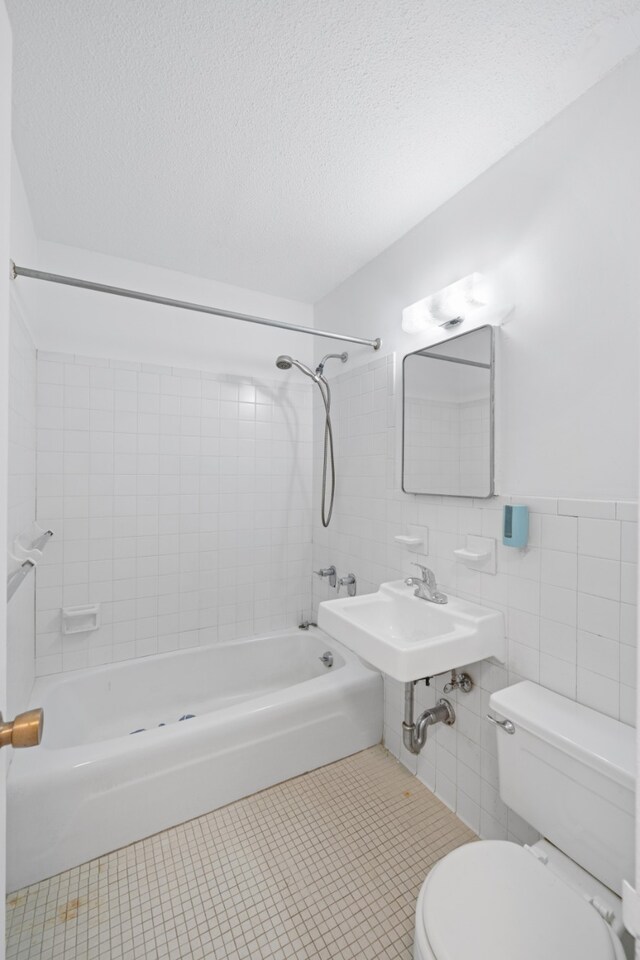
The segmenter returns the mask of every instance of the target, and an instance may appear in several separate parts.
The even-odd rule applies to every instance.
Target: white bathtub
[[[310,629],[167,654],[36,680],[31,703],[45,708],[44,736],[40,748],[14,752],[8,780],[8,890],[15,890],[204,813],[266,787],[371,746],[381,740],[383,717],[382,677],[318,629]],[[328,668],[318,659],[328,649],[334,656],[333,666]]]

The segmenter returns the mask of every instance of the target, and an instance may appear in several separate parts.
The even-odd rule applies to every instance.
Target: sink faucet
[[[443,593],[438,591],[436,578],[432,570],[418,563],[412,564],[418,567],[422,574],[422,578],[409,577],[405,580],[405,584],[411,586],[416,586],[414,596],[424,600],[438,604],[446,604],[449,598]]]

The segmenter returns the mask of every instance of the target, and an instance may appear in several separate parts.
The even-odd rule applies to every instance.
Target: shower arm
[[[339,354],[333,353],[328,354],[323,357],[316,368],[316,375],[317,375],[324,379],[323,373],[326,362],[330,359],[339,359],[344,365],[348,358],[348,354],[344,352]]]
[[[15,280],[20,276],[108,294],[207,314],[282,329],[314,336],[360,344],[378,351],[382,343],[380,338],[372,339],[360,338],[342,334],[232,311],[192,302],[163,297],[156,295],[42,271],[19,266],[10,260],[10,277]]]

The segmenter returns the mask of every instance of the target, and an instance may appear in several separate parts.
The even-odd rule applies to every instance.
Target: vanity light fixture
[[[430,326],[455,327],[471,317],[481,316],[480,311],[486,312],[489,302],[488,285],[484,277],[478,273],[473,273],[453,283],[439,291],[404,308],[402,314],[402,327],[405,332],[412,333],[423,331]]]

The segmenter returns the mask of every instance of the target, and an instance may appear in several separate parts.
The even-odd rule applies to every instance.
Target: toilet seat
[[[525,848],[506,841],[481,841],[461,847],[449,854],[435,866],[423,884],[416,911],[416,940],[414,957],[418,960],[531,960],[625,960],[622,945],[611,929],[592,905],[542,864]]]

